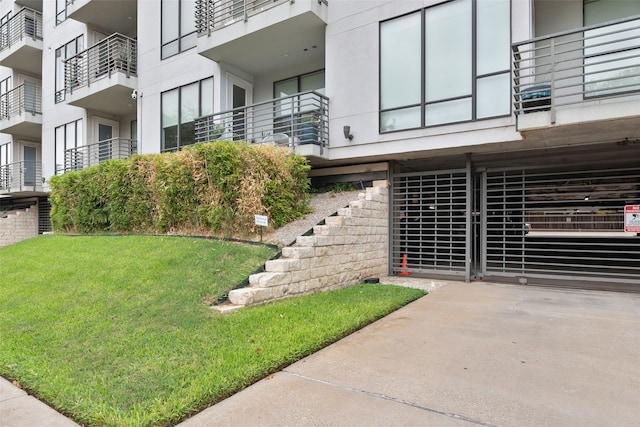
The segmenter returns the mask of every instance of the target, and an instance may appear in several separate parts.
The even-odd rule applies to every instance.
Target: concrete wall
[[[38,209],[36,205],[23,210],[12,212],[6,217],[0,217],[0,247],[7,246],[38,235]]]
[[[330,160],[360,159],[366,154],[369,160],[387,159],[403,153],[409,156],[429,156],[434,150],[447,150],[452,153],[469,152],[481,145],[519,141],[523,138],[515,129],[515,115],[472,122],[436,126],[419,129],[385,133],[379,133],[379,22],[411,12],[445,2],[445,0],[391,0],[387,1],[329,1],[329,24],[326,29],[326,92],[330,99]],[[512,17],[513,21],[512,31],[515,37],[529,27],[528,1],[513,1]],[[349,124],[354,138],[350,140],[344,137],[342,128]],[[526,12],[523,17],[515,13]]]
[[[192,48],[165,59],[161,59],[161,1],[138,1],[137,29],[138,51],[138,89],[143,95],[137,99],[138,115],[138,128],[139,152],[144,154],[161,152],[161,93],[191,83],[214,76],[214,111],[220,111],[219,99],[223,94],[219,89],[220,78],[217,64],[210,60],[198,54],[197,48]]]
[[[283,248],[281,258],[268,261],[265,266],[265,272],[250,276],[249,287],[233,290],[229,294],[229,301],[235,305],[253,305],[294,296],[347,287],[360,283],[367,278],[384,276],[388,274],[388,249],[389,243],[388,210],[388,181],[375,181],[374,186],[366,189],[366,193],[361,193],[358,200],[350,203],[348,208],[339,209],[337,216],[326,217],[324,225],[314,226],[312,235],[298,237],[294,245]]]

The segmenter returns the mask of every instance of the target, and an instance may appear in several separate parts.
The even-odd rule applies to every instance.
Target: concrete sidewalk
[[[182,423],[180,427],[237,426],[412,426],[419,425],[452,426],[478,425],[487,426],[637,426],[640,415],[640,295],[634,294],[564,290],[493,284],[448,282],[435,292],[401,309],[379,321],[259,382]],[[76,426],[73,422],[0,378],[0,427],[45,426]],[[418,279],[394,278],[397,284],[434,289],[442,283]]]
[[[460,426],[471,425],[494,426],[637,426],[640,419],[640,295],[476,283],[450,283],[433,293],[321,351],[248,388],[182,423],[181,427],[230,426]]]
[[[4,378],[0,377],[0,427],[68,427],[77,426],[77,424],[54,410],[34,397],[30,396],[24,391],[15,386]]]

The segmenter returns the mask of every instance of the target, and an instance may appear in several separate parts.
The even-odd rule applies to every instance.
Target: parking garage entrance
[[[494,168],[469,164],[465,168],[420,172],[403,172],[392,174],[391,262],[393,274],[412,274],[420,276],[465,279],[481,279],[534,284],[550,283],[585,288],[610,288],[640,291],[640,234],[625,231],[624,206],[640,206],[640,167],[597,168],[591,167],[567,171],[565,167],[510,167]]]

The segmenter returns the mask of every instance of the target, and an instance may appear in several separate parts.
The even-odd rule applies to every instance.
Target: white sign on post
[[[268,227],[268,216],[262,215],[255,215],[255,224],[259,226]]]

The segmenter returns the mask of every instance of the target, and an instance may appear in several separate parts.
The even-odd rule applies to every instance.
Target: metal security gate
[[[522,283],[550,280],[572,282],[575,286],[592,287],[581,283],[615,283],[618,288],[640,283],[640,237],[635,233],[624,233],[624,205],[640,205],[640,168],[574,171],[522,169],[490,170],[482,175],[484,192],[481,220],[482,235],[481,268],[485,276],[516,278]]]
[[[41,234],[52,231],[50,216],[51,206],[48,197],[40,197],[38,201],[38,233]]]
[[[424,172],[398,173],[391,176],[392,187],[391,224],[391,269],[393,274],[412,274],[430,277],[477,278],[514,282],[597,288],[640,291],[640,235],[624,232],[624,206],[640,204],[640,167],[580,170],[569,171],[564,168],[480,168],[472,175],[470,163],[466,169],[458,169]]]
[[[469,178],[466,170],[450,170],[430,173],[421,173],[399,174],[392,177],[392,246],[391,250],[392,269],[395,274],[412,274],[465,276],[468,272],[466,263],[467,237],[467,204],[469,188]]]

